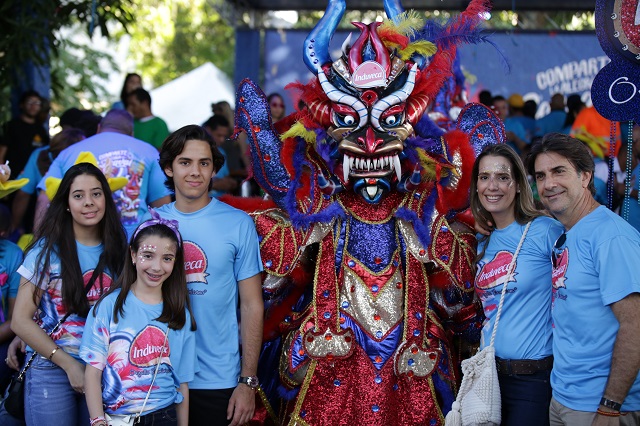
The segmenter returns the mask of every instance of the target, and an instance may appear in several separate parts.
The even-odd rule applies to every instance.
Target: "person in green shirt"
[[[165,121],[158,117],[154,116],[151,110],[151,98],[149,92],[142,88],[137,88],[128,95],[127,100],[127,105],[134,118],[134,137],[151,144],[159,150],[164,140],[170,133]]]

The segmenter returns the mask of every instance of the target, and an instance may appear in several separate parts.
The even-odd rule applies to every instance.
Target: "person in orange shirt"
[[[571,129],[571,136],[576,138],[587,144],[594,156],[594,157],[602,159],[608,155],[609,151],[609,143],[611,132],[611,121],[601,116],[593,106],[583,108],[577,116]],[[620,126],[617,121],[615,124],[615,139],[616,143],[615,152],[616,156],[620,148]]]

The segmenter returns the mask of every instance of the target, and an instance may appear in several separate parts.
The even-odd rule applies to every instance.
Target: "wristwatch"
[[[621,403],[610,400],[604,397],[601,398],[600,405],[616,411],[620,411],[622,406],[622,404]]]
[[[259,385],[259,381],[258,377],[254,376],[250,376],[246,377],[239,377],[238,380],[239,385],[240,383],[244,384],[248,386],[252,389],[256,389]]]

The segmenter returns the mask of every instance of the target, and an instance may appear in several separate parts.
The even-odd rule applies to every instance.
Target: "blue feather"
[[[505,71],[510,72],[511,68],[510,64],[507,59],[504,52],[496,43],[489,39],[489,35],[485,33],[484,29],[473,20],[466,20],[459,24],[455,19],[451,19],[444,25],[434,21],[427,21],[423,29],[416,33],[412,40],[427,40],[436,44],[439,51],[449,48],[453,45],[466,44],[474,44],[487,43],[494,47],[498,53]]]
[[[288,390],[282,386],[279,386],[277,390],[279,395],[279,396],[288,401],[294,399],[297,395],[298,394],[300,389],[299,388],[295,388],[291,390]]]
[[[439,138],[444,134],[444,130],[437,126],[428,116],[428,114],[424,114],[418,122],[414,127],[416,134],[423,138]],[[439,154],[442,151],[441,148]]]

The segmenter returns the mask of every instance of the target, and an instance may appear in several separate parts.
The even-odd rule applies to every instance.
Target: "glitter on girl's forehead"
[[[507,164],[506,164],[499,162],[495,162],[487,167],[487,166],[479,173],[483,174],[502,173],[507,173],[511,176],[511,167]]]
[[[157,247],[158,246],[145,244],[140,247],[140,251],[151,251],[155,252],[157,249]]]

